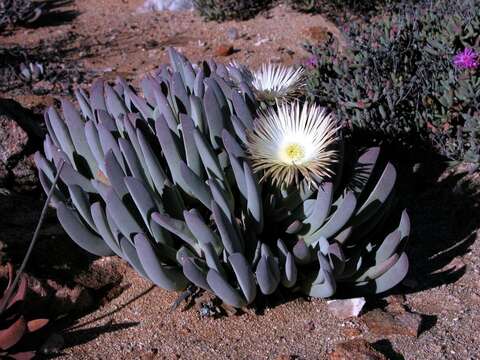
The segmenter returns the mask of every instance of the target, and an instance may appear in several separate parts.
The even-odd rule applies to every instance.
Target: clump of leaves
[[[119,78],[113,87],[101,79],[93,83],[90,91],[79,90],[75,92],[80,111],[68,100],[61,100],[62,112],[51,106],[45,113],[45,122],[49,133],[44,141],[44,154],[35,154],[41,185],[51,193],[59,221],[72,239],[84,249],[99,256],[116,254],[126,260],[143,276],[166,290],[183,291],[193,285],[218,296],[225,304],[237,308],[247,307],[259,296],[269,296],[278,291],[302,292],[313,297],[329,297],[339,294],[381,293],[397,285],[406,275],[409,265],[405,249],[410,231],[410,221],[407,212],[393,214],[397,173],[394,166],[380,157],[379,148],[372,148],[344,157],[341,139],[331,134],[338,129],[317,107],[277,104],[262,115],[266,125],[262,128],[256,114],[262,105],[242,75],[241,67],[224,66],[212,60],[195,67],[181,54],[170,48],[170,65],[162,65],[154,76],[148,75],[141,81],[142,97],[124,80]],[[283,160],[268,154],[268,149],[282,146]],[[61,163],[65,165],[59,185],[51,185]],[[332,153],[330,146],[340,148]]]
[[[78,34],[68,32],[53,41],[44,40],[34,47],[27,47],[23,45],[10,45],[0,46],[0,91],[4,92],[8,91],[12,95],[21,94],[27,91],[39,95],[47,93],[65,94],[71,90],[72,85],[88,80],[93,73],[85,70],[73,57],[69,55],[75,51],[74,40],[78,38]]]
[[[40,63],[34,62],[36,63],[31,63],[27,64],[23,63],[20,64],[20,75],[19,73],[20,78],[26,82],[30,82],[35,81],[41,79],[44,73],[44,68],[42,64]]]
[[[357,23],[348,24],[345,29],[351,45],[345,51],[339,52],[333,41],[313,47],[308,46],[315,60],[309,75],[308,87],[310,95],[336,111],[338,117],[355,133],[368,133],[375,142],[386,140],[408,145],[423,143],[433,147],[441,154],[452,160],[476,163],[480,163],[480,68],[475,66],[467,69],[456,66],[453,61],[455,55],[471,48],[478,53],[480,38],[480,15],[476,0],[457,1],[426,2],[413,7],[406,6],[398,13],[383,17],[379,21],[368,26],[361,26]]]
[[[43,328],[50,321],[47,319],[39,319],[29,320],[28,314],[24,305],[27,293],[27,280],[24,274],[24,271],[32,253],[47,211],[48,207],[53,195],[53,190],[49,192],[31,241],[18,272],[14,276],[13,266],[9,263],[7,266],[7,272],[8,282],[0,297],[0,358],[5,359],[27,360],[32,359],[35,355],[35,348],[32,349],[33,344],[29,335]],[[51,185],[55,186],[59,178],[64,164],[60,164],[59,172],[53,180]]]
[[[286,0],[286,3],[296,10],[308,13],[320,13],[336,19],[342,23],[347,23],[351,21],[352,17],[359,16],[367,16],[367,17],[386,11],[395,11],[397,6],[407,2],[412,3],[416,2],[416,0],[374,0],[370,1],[360,0]]]
[[[201,16],[208,20],[221,21],[236,19],[234,20],[246,20],[252,18],[262,11],[268,8],[272,4],[272,0],[239,0],[241,1],[233,0],[194,0],[195,6]]]
[[[7,264],[8,274],[8,283],[0,299],[0,303],[4,309],[0,314],[0,357],[3,359],[20,359],[24,360],[33,358],[35,355],[35,351],[25,351],[25,347],[29,346],[29,335],[41,329],[48,323],[49,319],[29,319],[25,313],[24,303],[27,291],[27,282],[26,277],[21,276],[18,288],[13,280],[13,265]]]

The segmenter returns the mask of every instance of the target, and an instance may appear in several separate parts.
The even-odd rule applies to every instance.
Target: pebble
[[[421,328],[422,318],[420,314],[408,312],[392,314],[379,309],[375,309],[362,316],[360,319],[365,323],[371,333],[382,336],[399,335],[417,337]]]
[[[264,39],[261,39],[254,43],[255,44],[253,45],[257,47],[271,40],[267,38]]]
[[[226,34],[228,39],[231,41],[237,40],[239,37],[239,33],[237,29],[238,28],[232,27],[228,29],[227,28]]]
[[[234,50],[233,46],[231,45],[223,44],[215,48],[214,53],[215,56],[218,56],[225,57],[230,55],[233,54]]]
[[[358,297],[360,298],[355,298],[343,300],[332,300],[327,302],[327,306],[329,310],[337,317],[341,319],[346,319],[352,317],[357,317],[362,310],[366,302],[363,297]]]
[[[333,352],[329,356],[329,360],[385,360],[387,359],[384,355],[377,351],[366,341],[362,339],[355,339],[351,340],[337,344]]]

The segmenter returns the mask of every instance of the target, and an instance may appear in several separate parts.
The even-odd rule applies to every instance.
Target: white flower
[[[249,132],[247,138],[247,147],[252,163],[253,168],[255,172],[263,172],[263,179],[270,178],[274,185],[282,187],[297,183],[304,178],[310,186],[316,187],[326,178],[333,174],[332,166],[337,160],[337,152],[332,146],[338,139],[339,126],[332,116],[323,109],[315,105],[306,103],[302,106],[298,102],[291,104],[278,102],[276,108],[272,107],[263,112],[259,113],[259,117],[255,122],[254,129]]]
[[[264,64],[259,70],[253,73],[253,78],[252,85],[256,92],[259,99],[262,100],[271,101],[279,99],[288,99],[294,97],[300,93],[305,84],[304,81],[304,69],[300,67],[296,69],[295,68],[277,64]]]

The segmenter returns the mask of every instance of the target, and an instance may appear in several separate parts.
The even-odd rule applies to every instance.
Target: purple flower
[[[454,64],[457,68],[462,69],[472,69],[476,68],[479,64],[477,60],[478,60],[478,55],[475,51],[474,49],[469,48],[465,48],[463,51],[454,56],[453,61]]]
[[[310,56],[305,62],[305,66],[310,69],[311,69],[315,68],[318,64],[318,60],[316,56]]]

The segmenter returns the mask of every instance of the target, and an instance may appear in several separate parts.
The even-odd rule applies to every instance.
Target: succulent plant
[[[338,291],[382,293],[402,280],[408,269],[408,260],[403,250],[410,230],[409,218],[405,211],[393,226],[387,211],[392,208],[396,170],[391,164],[380,161],[378,148],[368,149],[358,157],[354,169],[343,169],[345,160],[339,155],[335,175],[312,187],[305,178],[292,186],[278,187],[267,181],[258,181],[262,173],[254,171],[247,149],[249,134],[255,129],[257,102],[248,84],[231,80],[226,66],[210,61],[194,66],[178,52],[169,49],[171,64],[163,66],[152,76],[146,76],[141,82],[143,97],[138,95],[124,80],[118,79],[113,87],[101,80],[94,82],[89,93],[82,90],[75,91],[81,113],[68,100],[62,100],[63,117],[52,107],[44,115],[49,134],[44,141],[45,156],[37,152],[35,156],[41,182],[47,192],[60,164],[64,164],[53,198],[59,221],[71,238],[88,251],[100,256],[116,254],[126,260],[143,276],[164,289],[181,290],[192,284],[214,293],[227,304],[241,308],[253,302],[258,293],[270,295],[282,287],[317,297],[331,297]],[[387,236],[380,230],[383,223],[391,229]]]
[[[399,143],[403,146],[418,146],[435,149],[439,153],[456,162],[480,163],[480,69],[474,57],[479,51],[480,15],[477,2],[473,0],[441,0],[436,2],[422,1],[417,6],[405,6],[369,24],[358,24],[353,21],[345,26],[349,47],[340,52],[335,43],[330,43],[308,47],[314,55],[316,65],[308,74],[308,93],[325,106],[331,108],[342,122],[366,139],[368,134],[376,143],[388,141]],[[457,66],[465,61],[471,66],[464,68]]]
[[[44,15],[50,11],[50,10],[71,2],[71,0],[0,0],[0,31],[8,25],[21,24],[31,24],[37,21]]]
[[[20,64],[20,75],[19,73],[20,78],[26,82],[30,82],[40,80],[42,77],[44,73],[44,68],[42,64],[35,62],[36,63],[31,63],[27,64],[23,63]]]
[[[25,351],[24,347],[29,345],[26,341],[26,336],[42,328],[48,323],[48,319],[40,319],[28,320],[24,312],[24,303],[26,295],[27,285],[27,280],[23,275],[16,289],[11,289],[13,285],[13,268],[11,264],[7,264],[8,276],[8,283],[2,294],[0,301],[4,310],[0,315],[0,358],[7,359],[26,360],[35,357],[35,351]],[[11,298],[5,299],[8,293],[13,290]],[[6,300],[7,304],[3,304]]]
[[[208,20],[221,21],[236,19],[234,20],[248,20],[267,8],[272,4],[272,0],[194,0],[195,7],[202,17]]]

